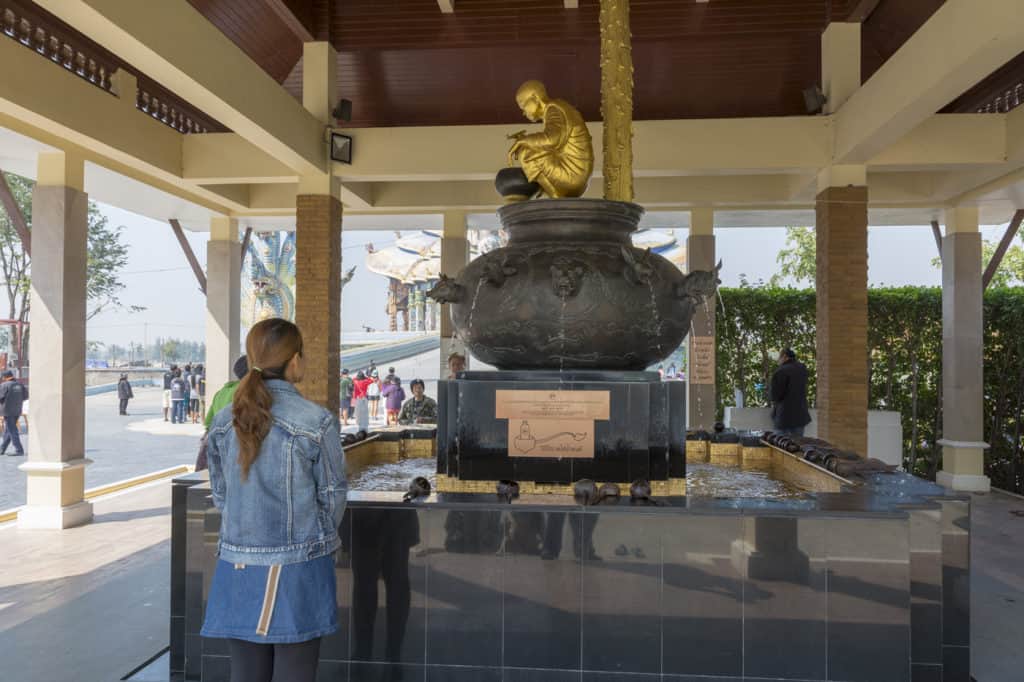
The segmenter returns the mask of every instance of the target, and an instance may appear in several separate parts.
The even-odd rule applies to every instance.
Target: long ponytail
[[[243,480],[247,479],[250,468],[258,456],[263,442],[272,427],[272,411],[273,397],[264,382],[269,379],[284,379],[286,367],[293,357],[302,352],[302,337],[297,327],[288,320],[273,318],[258,323],[251,328],[246,340],[246,348],[250,369],[242,379],[234,394],[232,410],[234,428],[239,444],[238,461],[241,467]]]

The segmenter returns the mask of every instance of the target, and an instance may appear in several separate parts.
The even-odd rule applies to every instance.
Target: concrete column
[[[341,326],[341,280],[342,266],[341,241],[342,205],[335,194],[301,194],[297,196],[296,225],[296,322],[303,334],[306,365],[305,377],[299,387],[305,397],[337,413],[339,399],[340,346]]]
[[[983,440],[983,301],[981,237],[978,227],[978,209],[972,206],[945,211],[946,233],[942,243],[943,296],[943,439],[938,442],[943,446],[943,466],[936,476],[939,483],[954,490],[988,492],[991,482],[984,474],[984,451],[988,446]]]
[[[687,367],[687,426],[691,429],[711,430],[716,420],[715,350],[715,301],[709,301],[707,305],[698,307],[692,319],[691,332],[688,337]],[[691,225],[686,246],[687,271],[692,272],[699,270],[714,270],[716,263],[713,210],[709,208],[699,208],[691,211]]]
[[[235,378],[232,373],[233,364],[241,354],[240,325],[241,246],[238,240],[237,220],[231,218],[216,217],[211,219],[209,240],[207,244],[206,343],[206,360],[207,386],[214,392],[227,382]]]
[[[865,457],[867,452],[868,359],[867,330],[867,230],[868,226],[866,172],[863,166],[828,168],[819,178],[819,192],[816,203],[817,373],[817,407],[819,436],[839,447],[851,450]],[[788,339],[779,339],[780,347],[788,343]]]
[[[86,283],[88,195],[84,192],[84,161],[59,151],[39,154],[37,182],[33,193],[30,363],[30,405],[27,449],[28,461],[19,467],[27,473],[27,504],[19,511],[18,521],[21,528],[62,529],[91,521],[92,505],[84,500],[84,467],[91,462],[84,457],[85,423]]]
[[[469,261],[470,251],[467,233],[467,214],[461,211],[449,211],[444,213],[444,217],[441,247],[441,273],[451,277],[456,276]],[[470,359],[464,343],[455,337],[455,331],[451,321],[449,304],[442,304],[440,308],[440,379],[446,379],[448,375],[447,359],[451,353],[458,352],[466,356],[468,370]]]

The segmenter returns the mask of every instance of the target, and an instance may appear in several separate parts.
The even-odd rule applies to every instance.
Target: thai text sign
[[[715,336],[691,336],[690,348],[691,358],[688,380],[691,385],[715,385]]]
[[[594,458],[594,420],[608,420],[610,413],[610,391],[590,391],[498,390],[496,394],[496,419],[508,419],[508,455],[514,457],[553,457]]]

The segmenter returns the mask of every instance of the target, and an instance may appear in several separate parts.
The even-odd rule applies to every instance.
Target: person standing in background
[[[0,448],[0,455],[6,454],[7,447],[13,442],[15,450],[10,456],[24,456],[24,451],[18,429],[18,420],[22,416],[24,403],[29,397],[27,387],[16,380],[11,370],[4,370],[0,377],[2,381],[0,385],[0,407],[2,407],[4,420],[4,433]]]
[[[117,386],[117,390],[119,401],[119,416],[128,416],[127,409],[128,403],[130,399],[134,398],[133,390],[126,374],[122,373]]]
[[[778,359],[779,367],[772,376],[770,390],[773,407],[772,417],[776,432],[789,435],[803,437],[805,426],[811,422],[807,401],[808,370],[805,365],[797,360],[795,352],[788,348],[781,352]]]
[[[345,368],[341,371],[340,388],[340,400],[339,409],[342,426],[347,426],[349,417],[352,411],[353,391],[353,381],[349,374],[349,370]]]
[[[398,418],[406,395],[404,390],[401,386],[401,379],[395,375],[390,382],[386,384],[382,390],[382,394],[385,400],[386,418],[387,425],[398,424]]]
[[[185,423],[185,410],[188,394],[187,385],[182,376],[181,370],[175,370],[174,377],[171,382],[171,424],[181,424]]]
[[[357,424],[357,428],[362,431],[367,431],[369,426],[369,411],[367,397],[367,389],[374,380],[366,376],[362,371],[358,371],[353,382],[353,399],[355,403],[355,419]]]
[[[379,417],[379,409],[381,393],[381,386],[378,373],[375,368],[370,375],[371,382],[367,387],[367,398],[368,402],[370,419],[376,421]]]
[[[174,373],[178,369],[176,365],[172,364],[163,376],[163,385],[164,389],[163,396],[163,413],[165,422],[169,420],[169,413],[172,406],[171,397],[171,383],[174,377]]]
[[[449,355],[447,362],[449,373],[448,380],[453,380],[457,378],[458,372],[464,371],[466,367],[466,356],[458,352],[454,352]]]

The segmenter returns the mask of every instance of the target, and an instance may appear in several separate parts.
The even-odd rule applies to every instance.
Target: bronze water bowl
[[[698,271],[684,276],[674,264],[659,255],[632,246],[631,237],[644,211],[636,204],[601,199],[559,199],[528,200],[500,207],[498,215],[509,236],[508,245],[475,258],[454,279],[442,275],[440,281],[427,295],[438,302],[451,304],[451,318],[457,334],[475,358],[502,369],[587,369],[642,370],[672,354],[687,334],[695,308],[716,291],[717,272]]]

